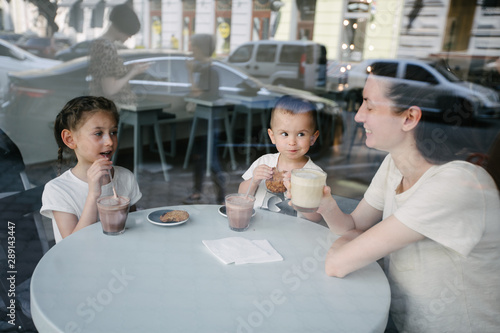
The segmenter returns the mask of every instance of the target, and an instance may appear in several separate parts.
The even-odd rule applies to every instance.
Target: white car
[[[384,65],[387,70],[388,79],[393,80],[398,84],[404,84],[427,92],[425,100],[420,101],[419,105],[423,111],[431,115],[442,115],[444,120],[454,120],[454,112],[467,112],[461,116],[469,120],[485,117],[500,117],[500,98],[498,93],[493,89],[470,82],[461,80],[440,62],[408,59],[371,59],[361,62],[346,73],[345,84],[345,92],[348,100],[360,103],[362,99],[362,91],[368,74],[374,66]],[[451,108],[449,103],[453,100],[460,102],[463,107],[457,109]]]
[[[52,67],[62,62],[61,61],[42,58],[34,55],[4,40],[0,40],[0,104],[4,101],[9,89],[9,81],[7,73],[10,72],[15,72],[33,69],[40,69]]]

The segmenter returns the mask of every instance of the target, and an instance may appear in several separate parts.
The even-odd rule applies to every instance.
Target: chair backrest
[[[7,134],[0,129],[0,215],[3,221],[7,221],[31,214],[39,236],[43,253],[47,252],[51,245],[48,239],[45,224],[39,210],[41,206],[41,194],[43,191],[43,185],[33,189],[25,171],[25,165],[20,151],[15,143],[9,138]]]
[[[0,129],[0,193],[16,192],[30,188],[25,171],[25,165],[20,151],[13,141],[10,139],[4,131]]]

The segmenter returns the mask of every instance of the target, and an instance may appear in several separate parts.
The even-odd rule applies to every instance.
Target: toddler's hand
[[[261,164],[255,168],[253,175],[253,182],[258,183],[256,182],[260,183],[263,180],[267,179],[272,178],[273,174],[272,168],[264,164]]]

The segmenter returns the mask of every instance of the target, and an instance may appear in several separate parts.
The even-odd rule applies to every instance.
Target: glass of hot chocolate
[[[102,227],[104,234],[109,235],[118,235],[123,233],[125,229],[125,223],[128,215],[129,209],[130,199],[126,197],[120,196],[107,196],[101,197],[97,200],[97,205]]]
[[[229,222],[229,226],[231,230],[238,231],[244,231],[248,229],[251,217],[253,213],[253,207],[255,200],[255,196],[249,195],[234,193],[236,194],[230,194],[225,197],[226,212]]]

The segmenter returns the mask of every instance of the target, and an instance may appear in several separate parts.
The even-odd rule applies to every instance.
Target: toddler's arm
[[[272,177],[273,173],[272,168],[264,164],[261,164],[255,168],[253,173],[253,177],[240,183],[238,193],[242,193],[244,194],[248,192],[250,194],[255,195],[257,189],[262,180],[268,179]]]

